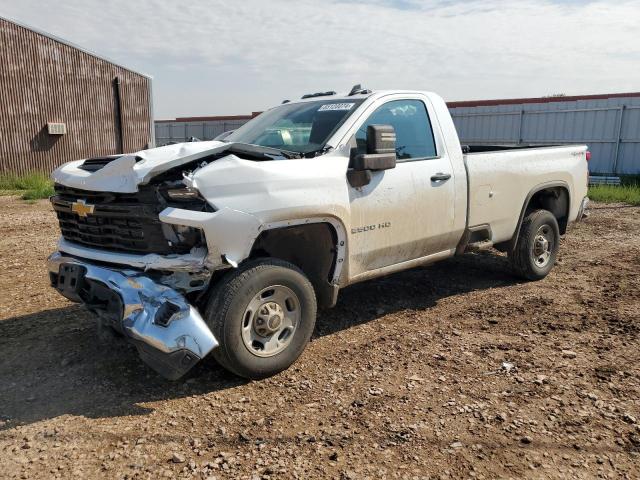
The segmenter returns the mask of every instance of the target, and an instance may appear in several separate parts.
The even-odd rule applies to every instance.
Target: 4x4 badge
[[[93,214],[96,205],[86,204],[84,200],[79,200],[72,203],[71,210],[79,216],[82,217],[86,217],[90,214]]]

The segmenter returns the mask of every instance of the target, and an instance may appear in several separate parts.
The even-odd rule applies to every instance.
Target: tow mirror
[[[374,171],[390,169],[396,167],[396,134],[393,126],[389,125],[371,125],[367,126],[366,145],[367,154],[356,154],[353,160],[353,168],[356,170],[370,170]]]
[[[354,149],[352,152],[350,164],[351,168],[348,173],[348,177],[350,184],[354,187],[361,187],[371,182],[371,172],[395,168],[396,164],[396,134],[393,126],[389,125],[370,125],[367,127],[366,142],[366,154],[360,154]]]

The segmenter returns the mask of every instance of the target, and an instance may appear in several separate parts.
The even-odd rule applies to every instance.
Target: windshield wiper
[[[243,153],[263,155],[272,155],[281,156],[290,159],[297,159],[302,158],[302,153],[290,151],[287,150],[246,143],[234,142],[228,149],[239,153]]]
[[[318,156],[323,155],[333,149],[333,147],[329,146],[324,146],[324,147],[304,153],[304,157],[309,158],[313,158]]]
[[[286,150],[278,149],[274,149],[276,150],[283,156],[288,159],[298,159],[302,158],[302,154],[298,152],[295,152]]]

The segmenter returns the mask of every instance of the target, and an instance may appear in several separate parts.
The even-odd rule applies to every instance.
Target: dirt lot
[[[44,262],[57,237],[56,223],[47,202],[31,204],[0,197],[0,260],[4,270],[0,282],[0,476],[7,478],[152,478],[165,477],[228,478],[594,478],[640,478],[640,207],[595,205],[590,220],[574,228],[563,242],[559,263],[547,280],[521,284],[508,274],[505,258],[486,254],[466,256],[343,290],[337,308],[320,314],[314,339],[298,363],[288,371],[266,381],[246,383],[207,361],[179,382],[165,382],[141,363],[132,347],[99,331],[92,316],[48,288]]]

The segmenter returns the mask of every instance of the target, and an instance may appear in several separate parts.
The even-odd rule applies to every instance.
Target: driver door
[[[350,274],[352,278],[378,269],[449,250],[451,246],[454,227],[453,205],[455,195],[452,166],[444,148],[436,143],[427,105],[421,98],[388,101],[377,107],[359,127],[352,140],[359,153],[366,153],[366,127],[371,124],[391,125],[395,128],[397,160],[396,168],[372,172],[371,183],[357,188],[348,185],[351,214],[351,229],[349,233]]]

